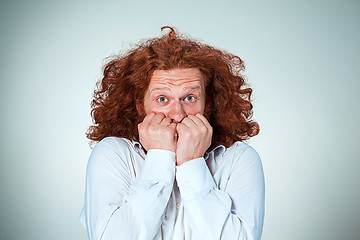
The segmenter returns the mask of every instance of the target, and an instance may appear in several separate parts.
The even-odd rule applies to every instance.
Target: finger
[[[201,126],[203,125],[206,126],[204,122],[198,117],[193,115],[189,115],[188,118],[190,118],[196,125]]]
[[[199,118],[205,125],[206,126],[209,128],[213,128],[212,127],[209,122],[202,114],[199,113],[198,112],[195,116]]]
[[[190,119],[188,115],[187,117],[183,119],[181,123],[187,126],[188,127],[195,127],[196,125],[196,124],[191,118]]]
[[[200,130],[200,133],[205,134],[209,134],[211,131],[212,130],[211,127],[207,126],[199,117],[192,115],[187,116],[194,121],[193,122],[196,124],[196,128],[199,132]]]
[[[155,115],[155,114],[156,113],[152,112],[146,116],[145,117],[143,121],[141,126],[145,128],[147,128],[150,123],[152,119]]]
[[[151,120],[150,124],[152,124],[156,125],[160,124],[160,123],[165,117],[166,116],[162,113],[155,113],[155,115]]]
[[[177,128],[177,124],[173,122],[169,124],[171,125],[167,126],[172,129],[174,132],[174,138],[177,139],[178,135],[176,128]]]
[[[172,123],[172,121],[169,117],[165,117],[165,119],[164,117],[160,123],[160,125],[167,127]]]
[[[183,123],[178,123],[176,126],[176,130],[178,134],[184,133],[185,132],[189,130],[189,127],[187,126]]]
[[[176,134],[177,124],[175,123],[171,123],[168,127],[174,131]]]

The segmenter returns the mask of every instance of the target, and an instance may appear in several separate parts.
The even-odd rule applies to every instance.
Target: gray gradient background
[[[174,25],[179,31],[240,56],[245,60],[248,80],[254,90],[254,117],[261,125],[261,134],[249,141],[262,157],[266,181],[266,212],[263,240],[359,239],[360,230],[359,157],[359,132],[360,18],[360,5],[358,1],[273,1],[265,3],[238,1],[131,1],[92,2],[88,1],[1,1],[0,10],[1,147],[0,178],[0,239],[87,239],[78,219],[83,204],[86,163],[91,151],[84,133],[91,122],[89,105],[96,81],[101,77],[101,67],[106,57],[130,46],[142,39],[160,35],[160,26]]]

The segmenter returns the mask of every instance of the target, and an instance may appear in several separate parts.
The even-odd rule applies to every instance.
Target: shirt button
[[[186,186],[190,183],[189,182],[188,180],[183,180],[183,185]]]
[[[176,205],[177,210],[178,209],[180,209],[180,204],[178,202]]]

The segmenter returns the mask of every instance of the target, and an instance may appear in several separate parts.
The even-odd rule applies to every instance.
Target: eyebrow
[[[167,91],[171,90],[167,87],[159,87],[151,89],[150,93],[154,92],[155,91],[167,90]]]
[[[154,88],[150,90],[150,94],[151,93],[155,91],[159,91],[163,90],[170,91],[170,88],[166,87],[156,87],[158,88]],[[187,89],[191,90],[197,90],[197,89],[201,90],[201,87],[199,86],[194,86],[192,87],[185,87],[182,89],[187,90]]]

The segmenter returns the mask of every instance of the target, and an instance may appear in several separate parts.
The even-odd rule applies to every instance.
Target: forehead
[[[202,73],[198,69],[194,68],[186,68],[184,69],[159,70],[155,70],[152,75],[149,86],[149,89],[153,88],[164,87],[171,88],[175,88],[179,87],[186,88],[190,87],[191,88],[198,87],[203,90],[204,86],[204,77]]]

